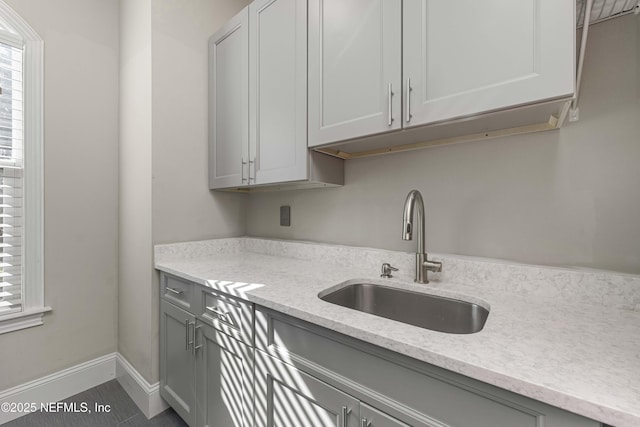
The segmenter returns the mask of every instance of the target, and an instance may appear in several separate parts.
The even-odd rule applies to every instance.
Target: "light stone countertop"
[[[370,249],[250,238],[237,238],[155,246],[155,267],[160,270],[231,294],[263,306],[452,371],[617,427],[640,427],[640,277],[613,273],[548,268],[449,256],[433,257],[444,262],[444,273],[450,265],[456,273],[433,275],[432,284],[420,285],[411,282],[413,258],[410,254]],[[355,279],[462,299],[490,308],[490,313],[483,331],[467,335],[447,334],[408,325],[324,302],[317,297],[320,292]],[[383,279],[379,277],[380,260],[402,267],[397,279]]]

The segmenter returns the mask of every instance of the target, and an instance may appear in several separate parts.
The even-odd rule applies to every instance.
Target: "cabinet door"
[[[455,2],[431,0],[403,0],[403,66],[405,107],[404,127],[437,122],[530,103],[537,101],[571,96],[574,92],[575,30],[574,8],[576,2],[551,0],[487,0],[483,1],[461,0]]]
[[[307,374],[292,367],[259,351],[256,351],[256,427],[297,427],[302,426],[325,427],[339,427],[356,426],[358,422],[359,402],[352,397]]]
[[[402,2],[391,0],[309,0],[309,147],[332,142],[401,128],[401,8]]]
[[[363,427],[408,427],[410,426],[366,404],[361,402],[360,405],[360,425]]]
[[[307,179],[307,4],[306,0],[256,0],[249,6],[250,38],[249,46],[250,146],[250,183],[262,184]]]
[[[248,146],[248,9],[245,8],[209,39],[209,184],[212,189],[238,186],[248,184],[248,163],[249,159]]]
[[[195,422],[195,359],[193,355],[193,339],[195,324],[195,317],[189,313],[161,299],[160,315],[160,394],[169,404],[189,425],[193,426]]]
[[[251,348],[203,323],[198,322],[196,335],[197,363],[197,427],[253,427],[253,360]]]

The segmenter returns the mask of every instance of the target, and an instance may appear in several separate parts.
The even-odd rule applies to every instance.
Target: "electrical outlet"
[[[280,226],[287,226],[287,227],[291,225],[291,215],[290,206],[280,206]]]

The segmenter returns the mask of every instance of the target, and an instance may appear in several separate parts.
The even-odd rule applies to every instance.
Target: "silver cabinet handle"
[[[230,312],[222,310],[217,307],[213,306],[205,306],[206,310],[210,311],[217,315],[222,317],[226,317],[229,313]]]
[[[246,162],[245,161],[243,157],[241,160],[241,180],[243,183],[247,181],[246,177],[245,179],[244,176],[244,166],[248,163]]]
[[[408,124],[411,120],[412,116],[410,111],[411,105],[410,99],[412,90],[411,86],[411,82],[410,78],[407,78],[406,97],[406,121]]]
[[[166,290],[176,295],[181,295],[185,292],[181,290],[177,290],[175,289],[170,287],[166,287]]]
[[[342,412],[341,410],[342,420],[342,427],[347,427],[348,417],[348,416],[351,411],[347,406],[342,406]]]
[[[361,417],[361,427],[370,427],[372,422],[363,417],[362,419]]]
[[[201,325],[195,326],[193,330],[193,341],[194,345],[192,348],[192,354],[195,356],[197,350],[203,347],[203,344],[197,345],[197,331],[203,327]]]
[[[189,321],[187,318],[185,321],[185,351],[188,351],[189,349]]]
[[[254,182],[255,184],[256,178],[256,172],[255,167],[256,169],[255,162],[255,156],[253,160],[249,160],[249,183],[251,183],[252,178]],[[253,165],[253,178],[251,175],[251,165]]]
[[[187,344],[186,349],[188,352],[189,346],[194,346],[195,334],[195,322],[188,322],[187,320],[187,336],[189,336],[190,335],[189,331],[192,331],[192,340],[190,342],[188,338],[187,339]],[[192,325],[194,327],[193,330],[191,328]]]
[[[392,90],[392,83],[389,83],[388,86],[388,126],[392,126],[393,121],[394,121],[393,117],[392,106],[392,98],[394,94]]]

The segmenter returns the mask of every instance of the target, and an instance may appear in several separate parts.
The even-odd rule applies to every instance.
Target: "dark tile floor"
[[[123,427],[186,427],[186,423],[170,408],[150,420],[141,412],[116,380],[113,380],[66,399],[64,402],[77,402],[77,407],[81,408],[82,402],[86,403],[91,412],[62,412],[54,413],[36,412],[22,417],[2,425],[4,427],[110,427],[114,426]],[[95,404],[110,405],[110,412],[94,412]]]

